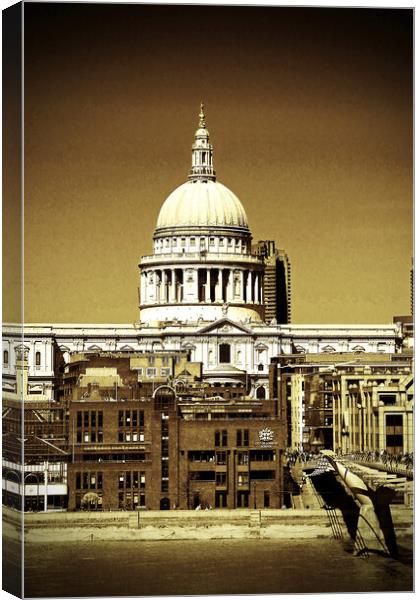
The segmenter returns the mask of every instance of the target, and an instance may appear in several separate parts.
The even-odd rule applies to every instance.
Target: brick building
[[[68,448],[69,454],[68,477],[69,493],[68,510],[91,509],[105,510],[146,508],[153,509],[212,507],[220,508],[261,507],[280,507],[283,502],[282,450],[284,446],[284,412],[278,403],[246,397],[241,384],[225,388],[208,384],[200,379],[200,365],[188,362],[186,353],[162,356],[112,353],[74,355],[65,369],[60,402],[66,406],[68,417]],[[161,378],[160,369],[165,367],[165,382],[143,381],[144,368],[156,368],[155,374]],[[156,365],[164,362],[165,366],[144,367],[152,360]]]

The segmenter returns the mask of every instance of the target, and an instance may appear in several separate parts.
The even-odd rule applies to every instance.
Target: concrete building
[[[374,353],[364,355],[359,353],[337,353],[328,355],[296,355],[274,358],[270,370],[270,397],[285,402],[288,426],[288,446],[294,450],[316,451],[323,448],[346,454],[361,451],[376,451],[385,450],[392,455],[413,452],[413,402],[414,398],[412,356],[405,354],[386,355]]]
[[[286,251],[275,248],[275,242],[271,240],[260,241],[253,246],[253,250],[264,262],[263,290],[264,304],[264,314],[266,323],[276,322],[277,323],[291,323],[291,266]]]

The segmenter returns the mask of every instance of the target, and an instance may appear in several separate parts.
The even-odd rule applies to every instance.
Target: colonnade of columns
[[[236,268],[189,267],[179,268],[162,268],[142,270],[140,278],[140,290],[141,304],[205,303],[224,302],[251,304],[263,304],[263,298],[262,286],[263,280],[263,272]]]

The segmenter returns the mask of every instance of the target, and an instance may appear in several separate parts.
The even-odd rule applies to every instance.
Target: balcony
[[[263,261],[253,255],[230,252],[212,252],[205,251],[201,252],[194,252],[184,253],[176,252],[165,254],[158,254],[142,256],[140,264],[141,267],[163,265],[168,264],[172,265],[175,261],[179,265],[191,263],[205,263],[208,267],[213,261],[217,267],[222,263],[231,264],[232,262],[237,263],[241,263],[251,265],[263,265]]]

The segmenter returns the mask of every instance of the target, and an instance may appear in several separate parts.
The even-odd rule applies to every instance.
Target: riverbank
[[[25,545],[25,597],[72,597],[175,595],[293,593],[410,591],[413,585],[413,570],[409,564],[376,555],[365,558],[354,556],[335,539],[280,540],[266,539],[229,540],[176,540],[155,542],[141,541],[92,541]]]
[[[334,532],[327,511],[322,509],[284,510],[271,509],[263,510],[236,509],[232,510],[193,511],[183,510],[170,511],[100,512],[25,513],[24,521],[25,543],[40,543],[67,542],[94,540],[123,541],[136,540],[140,541],[177,540],[248,539],[301,539],[334,538]],[[409,537],[412,533],[412,511],[404,507],[394,506],[392,512],[397,537]],[[19,534],[21,525],[21,514],[3,507],[3,535],[11,539],[16,539]],[[338,523],[344,540],[349,539],[349,535],[341,513],[337,513]]]

